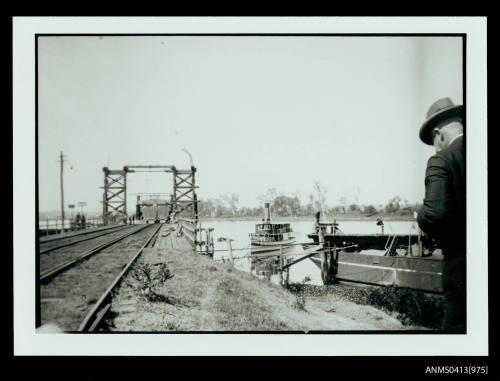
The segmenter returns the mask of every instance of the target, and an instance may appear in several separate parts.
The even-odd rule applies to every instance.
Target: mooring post
[[[323,230],[320,225],[320,227],[318,233],[319,242],[321,246],[321,254],[320,252],[321,260],[321,272],[322,280],[324,285],[330,284],[329,272],[328,259],[326,249],[324,234]]]
[[[228,247],[229,257],[231,265],[232,264],[234,264],[234,258],[233,260],[232,250],[231,239],[227,239]]]
[[[280,245],[280,252],[278,260],[279,270],[280,285],[282,286],[284,285],[283,272],[282,267],[283,269],[283,264],[282,249],[282,245]]]
[[[339,253],[338,255],[338,250],[334,244],[333,250],[330,253],[330,278],[332,282],[333,283],[337,283],[336,274],[337,276],[338,268],[338,259]]]
[[[418,230],[418,257],[422,257],[422,242],[421,237],[422,231],[419,227]]]
[[[207,230],[206,237],[207,235],[206,246],[207,255],[209,255],[211,254],[210,250],[211,246],[210,247],[211,241],[211,232],[209,227]]]
[[[289,279],[289,271],[290,267],[287,267],[285,271],[284,283],[285,287],[288,287]],[[282,256],[282,267],[287,264],[287,261],[285,256]]]
[[[326,276],[325,270],[327,270],[326,267],[325,243],[324,235],[323,231],[319,225],[318,228],[318,235],[319,243],[321,246],[321,251],[320,255],[321,259],[321,275],[323,283],[324,284],[325,284]]]

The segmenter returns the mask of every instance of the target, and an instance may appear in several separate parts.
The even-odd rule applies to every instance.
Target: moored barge
[[[385,234],[345,234],[340,231],[336,222],[319,222],[319,215],[315,224],[315,231],[307,236],[315,243],[302,245],[305,250],[314,245],[322,245],[327,249],[327,253],[319,253],[309,258],[320,268],[324,284],[330,283],[332,278],[338,281],[343,281],[366,284],[387,286],[392,285],[410,288],[427,292],[442,293],[442,283],[441,279],[443,263],[442,256],[432,254],[435,250],[433,243],[423,238],[418,234],[391,235]],[[366,254],[366,250],[380,250],[380,255]]]

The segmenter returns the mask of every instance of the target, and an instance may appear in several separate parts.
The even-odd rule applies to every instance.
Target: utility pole
[[[63,172],[64,160],[63,153],[61,150],[60,157],[60,179],[61,199],[61,208],[62,228],[62,232],[64,232],[64,222],[65,218],[64,211],[64,198],[63,179]]]

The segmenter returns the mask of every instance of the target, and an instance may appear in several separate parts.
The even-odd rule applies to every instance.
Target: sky
[[[103,168],[120,169],[127,165],[174,165],[182,170],[190,167],[189,157],[182,149],[190,151],[197,170],[198,199],[205,199],[231,193],[239,194],[240,206],[259,206],[257,197],[273,186],[286,195],[297,196],[305,203],[317,180],[327,189],[326,204],[337,205],[341,197],[363,204],[385,204],[396,195],[411,202],[421,202],[424,196],[424,178],[427,159],[433,154],[433,147],[424,145],[418,138],[418,131],[431,104],[439,98],[449,97],[457,104],[462,104],[462,39],[455,37],[305,37],[154,36],[78,37],[38,37],[38,134],[39,198],[40,212],[60,209],[59,170],[58,156],[62,150],[65,156],[64,187],[66,205],[86,201],[88,211],[102,211]],[[128,175],[128,210],[133,212],[136,193],[171,193],[172,174],[138,173]]]

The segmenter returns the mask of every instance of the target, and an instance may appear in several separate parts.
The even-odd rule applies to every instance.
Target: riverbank
[[[297,294],[267,280],[258,278],[250,274],[236,269],[231,264],[215,261],[208,257],[193,253],[182,237],[177,237],[175,233],[168,233],[168,228],[164,227],[154,247],[147,250],[136,264],[135,269],[154,268],[163,262],[167,267],[171,277],[153,289],[155,297],[151,297],[152,293],[144,293],[144,289],[138,280],[136,270],[130,272],[113,299],[112,316],[108,321],[108,330],[115,331],[287,331],[305,332],[312,331],[378,330],[397,330],[420,329],[420,327],[406,326],[393,315],[369,305],[361,305],[347,299],[338,292],[331,292],[320,295]]]

